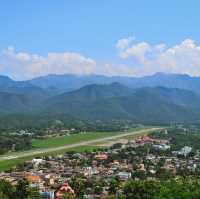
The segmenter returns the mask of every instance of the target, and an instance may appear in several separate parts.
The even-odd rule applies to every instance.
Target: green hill
[[[97,120],[120,119],[129,119],[140,122],[143,121],[176,121],[193,120],[198,119],[200,115],[198,112],[200,105],[200,97],[196,94],[190,91],[179,89],[166,88],[160,87],[152,88],[130,89],[117,83],[116,84],[106,85],[92,85],[86,86],[78,90],[57,96],[45,102],[43,111],[52,114],[56,114],[60,113],[68,115],[78,119]]]

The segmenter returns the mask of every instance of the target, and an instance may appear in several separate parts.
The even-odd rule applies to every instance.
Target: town
[[[17,166],[9,171],[0,173],[0,178],[9,182],[15,186],[20,180],[24,178],[29,182],[30,186],[38,190],[42,198],[55,199],[62,199],[66,194],[70,194],[72,198],[79,198],[90,199],[105,198],[112,194],[116,196],[123,194],[122,185],[130,180],[148,180],[152,181],[163,180],[167,180],[175,177],[192,176],[196,176],[200,174],[200,153],[197,145],[191,144],[194,138],[198,142],[196,131],[181,128],[179,129],[166,129],[154,132],[134,138],[130,138],[126,143],[116,143],[110,147],[103,148],[96,150],[79,153],[75,152],[68,152],[62,155],[33,158],[33,159]],[[178,139],[183,135],[186,141]]]

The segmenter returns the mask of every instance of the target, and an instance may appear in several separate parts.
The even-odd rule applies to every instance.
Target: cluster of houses
[[[138,179],[139,177],[138,173],[142,173],[148,178],[156,178],[161,170],[170,172],[175,176],[181,168],[185,168],[189,171],[195,171],[200,163],[200,157],[198,153],[194,156],[190,158],[184,158],[192,152],[192,147],[186,146],[181,149],[168,155],[159,154],[159,151],[170,151],[170,141],[168,140],[154,139],[148,136],[142,136],[116,147],[112,147],[104,151],[76,153],[66,153],[66,154],[53,157],[50,156],[42,158],[36,158],[31,161],[26,162],[24,169],[17,168],[10,172],[4,172],[0,173],[0,179],[5,179],[9,181],[13,184],[17,184],[20,178],[26,177],[32,187],[37,187],[44,198],[53,199],[61,199],[65,193],[69,193],[75,195],[78,193],[70,186],[70,182],[77,176],[81,177],[87,180],[99,181],[102,180],[106,182],[105,187],[102,187],[102,192],[98,195],[91,190],[87,191],[83,198],[88,199],[99,198],[109,193],[109,182],[114,178],[122,183],[127,180],[132,179]],[[149,146],[149,150],[141,152],[141,148],[148,145]],[[180,154],[184,157],[179,157]]]

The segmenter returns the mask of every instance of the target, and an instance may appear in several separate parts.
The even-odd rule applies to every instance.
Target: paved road
[[[156,130],[163,129],[161,128],[150,128],[146,129],[130,132],[112,136],[103,138],[95,139],[87,141],[81,142],[74,144],[70,144],[63,146],[50,148],[42,149],[31,150],[24,152],[18,153],[15,155],[6,155],[0,156],[0,161],[14,159],[26,157],[34,155],[39,155],[51,152],[61,151],[61,150],[73,148],[77,147],[90,145],[99,142],[107,141],[115,139],[122,138],[126,136],[143,133],[148,133]]]

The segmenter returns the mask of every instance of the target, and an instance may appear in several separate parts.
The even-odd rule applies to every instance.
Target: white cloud
[[[111,76],[114,75],[128,75],[126,76],[134,75],[134,68],[124,65],[120,64],[116,64],[98,63],[91,58],[86,57],[80,54],[71,52],[57,53],[48,53],[47,56],[41,56],[37,54],[32,54],[25,52],[16,52],[13,47],[9,47],[4,50],[0,56],[0,73],[6,75],[10,76],[15,79],[19,80],[23,80],[30,79],[35,77],[42,76],[50,74],[73,74],[80,75],[99,74]]]
[[[80,74],[90,74],[95,72],[96,68],[96,63],[93,59],[85,57],[77,53],[68,52],[60,53],[49,53],[46,57],[35,54],[31,54],[24,52],[15,52],[14,48],[8,47],[10,48],[5,49],[0,57],[0,71],[7,74],[11,73],[12,77],[16,79],[29,79],[38,76],[50,74],[61,74],[65,73]]]
[[[190,39],[186,39],[180,43],[169,48],[167,48],[165,44],[150,45],[149,43],[145,42],[136,43],[132,43],[129,47],[125,48],[119,52],[119,56],[123,59],[127,59],[132,60],[133,65],[136,69],[136,75],[143,75],[152,74],[156,72],[178,73],[182,73],[189,74],[195,76],[200,76],[200,45],[196,44],[194,40]]]
[[[49,74],[75,74],[79,75],[100,74],[111,76],[115,75],[122,76],[140,76],[153,74],[157,72],[178,73],[183,73],[195,76],[200,76],[200,47],[193,39],[187,39],[171,47],[167,47],[165,43],[159,43],[155,45],[152,45],[147,42],[142,42],[136,43],[133,37],[121,39],[116,44],[120,59],[120,64],[114,64],[111,62],[102,63],[91,58],[74,52],[53,53],[49,53],[45,56],[43,56],[26,52],[16,52],[13,47],[9,47],[0,54],[0,74],[8,75],[15,79],[22,80],[28,79]]]
[[[135,38],[133,37],[129,37],[127,38],[123,38],[117,41],[116,48],[120,50],[122,50],[128,47],[130,43],[131,45],[132,41],[134,41]]]
[[[148,43],[144,42],[142,42],[137,44],[132,46],[133,47],[128,48],[123,51],[120,52],[120,57],[125,59],[130,57],[134,57],[137,61],[141,62],[145,61],[145,55],[150,51],[150,47]]]

